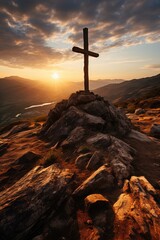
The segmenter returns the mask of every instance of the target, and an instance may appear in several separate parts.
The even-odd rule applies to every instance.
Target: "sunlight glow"
[[[51,77],[56,80],[58,80],[60,77],[59,73],[56,72],[52,74]]]

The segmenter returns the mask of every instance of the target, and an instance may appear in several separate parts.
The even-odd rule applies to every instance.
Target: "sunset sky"
[[[31,79],[50,80],[56,76],[63,81],[67,80],[74,81],[79,81],[83,80],[83,55],[72,52],[72,46],[83,47],[82,30],[85,26],[89,28],[89,34],[90,50],[95,51],[100,54],[99,58],[90,58],[90,79],[131,79],[155,75],[160,72],[160,0],[86,0],[0,0],[0,77],[10,76],[14,75]]]

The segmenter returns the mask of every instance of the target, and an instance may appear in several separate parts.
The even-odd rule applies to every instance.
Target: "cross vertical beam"
[[[84,54],[84,88],[87,93],[89,90],[89,70],[88,72],[89,64],[89,56],[96,57],[100,56],[99,55],[99,54],[89,51],[88,46],[88,28],[84,28],[83,31],[83,35],[84,49],[78,47],[74,47],[73,46],[72,51],[79,53]]]
[[[83,30],[83,34],[84,48],[84,53],[85,51],[84,58],[84,87],[85,91],[89,92],[87,91],[89,91],[89,77],[88,70],[89,64],[88,49],[88,28],[84,28]]]

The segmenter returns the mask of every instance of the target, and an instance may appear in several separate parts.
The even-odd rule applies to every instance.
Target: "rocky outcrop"
[[[101,133],[98,133],[94,135],[87,139],[87,144],[92,145],[96,147],[101,149],[103,148],[107,149],[107,146],[108,148],[111,144],[111,139],[110,135]]]
[[[96,227],[99,233],[100,239],[111,239],[113,236],[113,231],[114,213],[112,207],[109,201],[103,195],[99,194],[91,194],[86,197],[84,201],[85,201],[85,206],[86,210],[91,218],[95,227]]]
[[[0,156],[2,156],[6,151],[9,146],[9,143],[1,141],[0,142]]]
[[[139,132],[135,130],[131,130],[131,131],[128,136],[129,138],[137,140],[141,142],[151,142],[151,140],[146,134]]]
[[[25,131],[29,129],[31,124],[30,122],[25,122],[23,123],[23,122],[18,125],[13,126],[6,136],[7,137],[8,137],[19,132]]]
[[[92,210],[93,212],[96,207],[99,208],[107,208],[109,204],[109,202],[103,195],[99,194],[90,194],[92,195],[88,195],[85,199],[84,202],[85,200],[85,206],[87,211],[92,215]]]
[[[63,141],[61,145],[63,148],[72,147],[76,144],[80,142],[82,139],[83,141],[83,139],[85,135],[85,129],[82,127],[76,127],[76,128],[72,130],[67,138]]]
[[[143,114],[147,111],[145,109],[139,108],[135,110],[135,114],[138,115]]]
[[[3,156],[1,160],[3,168],[0,177],[0,186],[3,190],[0,194],[0,240],[21,240],[29,239],[34,240],[67,239],[71,240],[86,239],[112,239],[116,240],[133,239],[151,239],[158,240],[159,232],[159,200],[155,190],[144,177],[130,177],[134,174],[140,175],[145,174],[148,180],[155,178],[157,189],[159,185],[158,180],[159,156],[159,141],[131,129],[131,123],[124,114],[102,98],[94,94],[81,91],[71,95],[70,99],[61,101],[49,114],[46,122],[40,131],[40,136],[36,131],[40,128],[33,125],[24,131],[22,126],[14,124],[2,131],[0,147],[0,155],[2,150]],[[131,179],[126,181],[122,192],[122,187],[125,179]],[[145,155],[145,151],[151,152]],[[157,145],[155,146],[153,140]]]
[[[36,166],[37,162],[41,157],[40,155],[36,154],[37,153],[30,151],[28,151],[23,154],[23,155],[16,159],[14,163],[12,163],[7,171],[0,175],[0,187],[1,191],[2,189],[7,187],[13,184],[17,181],[29,171],[35,166]]]
[[[111,169],[109,168],[105,165],[104,165],[98,169],[88,178],[74,191],[73,195],[77,197],[87,196],[88,194],[95,193],[99,192],[104,189],[112,189],[110,188],[114,187],[114,178],[111,172]]]
[[[48,118],[46,122],[43,126],[39,134],[54,143],[61,142],[67,139],[70,134],[75,128],[79,127],[83,127],[86,132],[86,136],[92,130],[100,132],[107,132],[115,135],[119,135],[123,136],[129,133],[131,129],[131,123],[123,113],[101,97],[90,92],[88,93],[82,91],[72,94],[68,100],[64,100],[56,105],[54,109],[49,112]]]
[[[114,240],[119,240],[126,239],[130,240],[133,239],[137,239],[141,240],[150,239],[159,240],[160,232],[160,209],[157,202],[158,199],[156,191],[144,177],[138,177],[132,176],[130,181],[126,180],[123,190],[123,194],[121,194],[118,200],[113,207],[115,214],[115,224],[114,222],[115,229],[115,233]]]
[[[101,160],[101,166],[103,162],[109,163],[116,178],[120,186],[121,185],[123,184],[123,180],[127,178],[131,175],[132,169],[132,162],[133,162],[136,151],[126,143],[123,141],[115,137],[108,134],[98,133],[87,139],[87,144],[88,142],[89,146],[93,146],[98,150],[100,150],[104,152],[104,156],[107,155],[106,159]]]
[[[9,240],[12,239],[24,239],[28,236],[28,239],[32,239],[31,237],[34,230],[41,226],[41,222],[45,220],[46,223],[50,216],[55,216],[58,209],[60,215],[60,208],[62,204],[65,205],[66,198],[68,200],[71,193],[71,186],[70,184],[73,179],[73,175],[70,171],[65,169],[60,169],[57,165],[52,165],[47,168],[40,167],[38,166],[34,168],[27,174],[14,184],[14,185],[0,193],[0,219],[1,239]],[[62,226],[61,231],[64,230]]]
[[[71,95],[69,99],[57,104],[54,109],[50,111],[47,121],[43,126],[40,132],[41,136],[51,142],[52,145],[57,144],[62,147],[64,151],[70,148],[78,148],[83,144],[90,149],[89,154],[79,155],[77,150],[75,165],[80,169],[96,170],[99,167],[105,163],[109,163],[116,178],[120,185],[122,184],[124,179],[128,178],[131,174],[132,169],[131,164],[133,160],[132,149],[125,143],[117,138],[116,137],[124,136],[130,133],[131,129],[131,123],[123,113],[101,97],[90,92],[81,91]],[[94,153],[101,151],[103,156],[104,154],[106,159],[103,158]]]
[[[113,171],[115,175],[119,185],[121,185],[123,184],[123,180],[129,177],[131,174],[132,169],[132,165],[131,164],[134,158],[133,157],[136,153],[136,151],[131,147],[127,144],[121,140],[116,138],[112,136],[111,139],[112,144],[111,145],[108,149],[108,158]]]
[[[33,165],[35,160],[36,162],[41,156],[31,151],[28,152],[24,153],[22,156],[15,161],[14,165],[19,165],[20,168],[25,167],[27,167],[25,166],[31,164]]]
[[[150,135],[157,138],[160,138],[160,124],[153,124],[151,127],[150,131]]]

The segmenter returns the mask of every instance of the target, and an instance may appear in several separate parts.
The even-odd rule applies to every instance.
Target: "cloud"
[[[150,64],[152,65],[147,65],[143,68],[148,69],[154,69],[157,70],[155,69],[159,70],[160,68],[160,64]]]
[[[90,43],[93,50],[103,51],[103,52],[115,47],[134,45],[146,42],[155,42],[160,40],[160,0],[154,0],[150,1],[146,0],[114,0],[110,1],[102,0],[65,0],[59,0],[55,1],[51,0],[0,0],[0,20],[1,24],[0,31],[0,64],[15,67],[22,67],[29,66],[37,68],[50,67],[56,63],[73,57],[71,52],[65,49],[60,51],[52,46],[47,45],[48,40],[54,41],[58,35],[60,43],[65,41],[69,44],[80,46],[82,42],[82,27],[88,27],[90,31]],[[67,40],[65,37],[67,33]]]

